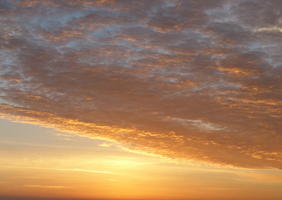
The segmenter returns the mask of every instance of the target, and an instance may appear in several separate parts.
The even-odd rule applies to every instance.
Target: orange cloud
[[[2,116],[16,118],[20,121],[32,123],[78,133],[85,136],[106,138],[125,144],[128,148],[140,150],[176,158],[196,159],[216,163],[245,167],[273,167],[281,169],[282,163],[281,150],[281,122],[282,116],[281,97],[281,42],[276,29],[262,29],[258,27],[279,27],[279,12],[273,15],[272,8],[282,7],[278,1],[258,5],[244,1],[185,1],[179,0],[157,1],[106,1],[72,0],[48,1],[27,0],[21,1],[1,1],[0,26],[1,30],[0,71],[0,111]],[[253,16],[262,16],[254,20]]]

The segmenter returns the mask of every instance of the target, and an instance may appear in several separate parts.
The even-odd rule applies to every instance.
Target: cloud
[[[64,189],[69,187],[58,185],[24,185],[24,187],[31,188],[47,189]]]
[[[33,167],[25,167],[21,166],[20,168],[30,169],[45,170],[63,171],[80,172],[85,173],[102,174],[115,174],[111,171],[99,170],[91,169],[75,168],[51,168]],[[54,187],[47,185],[43,187],[49,188],[53,189],[51,188],[57,189],[62,188],[61,186],[57,187]],[[19,168],[14,166],[8,166],[10,165],[4,167],[10,168]],[[37,187],[37,185],[28,185],[28,187]],[[0,183],[4,183],[5,182],[0,182]]]
[[[0,95],[1,101],[0,110],[1,116],[78,133],[92,137],[108,138],[122,143],[133,149],[141,150],[176,158],[193,159],[228,165],[255,168],[272,167],[282,169],[282,137],[281,133],[282,105],[281,87],[282,83],[281,35],[280,30],[282,26],[280,1],[271,0],[266,4],[261,1],[245,0],[240,1],[214,0],[210,1],[178,0],[152,1],[143,0],[139,2],[107,0],[94,1],[86,0],[49,0],[43,1],[33,0],[15,1],[1,1],[0,24],[1,49],[0,54]]]

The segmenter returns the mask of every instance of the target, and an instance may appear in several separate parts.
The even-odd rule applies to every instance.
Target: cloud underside
[[[112,139],[125,144],[132,149],[142,150],[175,158],[193,159],[234,166],[257,168],[272,167],[282,169],[282,77],[282,61],[281,57],[282,43],[282,1],[271,0],[266,3],[260,0],[225,1],[221,0],[163,0],[159,1],[103,0],[21,0],[0,1],[0,104],[0,116],[57,128],[89,136]]]

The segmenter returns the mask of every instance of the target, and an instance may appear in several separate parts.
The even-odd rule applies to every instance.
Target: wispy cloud
[[[97,170],[89,169],[73,168],[56,168],[52,170],[64,171],[68,171],[79,172],[91,173],[98,174],[113,174],[113,172],[109,171]]]
[[[22,0],[0,1],[0,96],[1,100],[0,111],[2,117],[15,118],[20,121],[39,124],[81,134],[91,137],[100,137],[115,140],[125,144],[130,148],[159,154],[171,157],[203,160],[210,162],[246,167],[271,167],[282,168],[282,138],[281,131],[282,107],[281,34],[281,1],[270,0],[266,5],[262,0],[229,1],[225,0],[196,1],[184,0],[148,0],[132,1],[100,0],[96,1],[82,0]]]
[[[58,185],[25,185],[23,186],[29,188],[33,188],[48,189],[62,189],[67,188],[69,187]]]
[[[5,165],[1,167],[5,168],[3,167],[9,168],[30,169],[43,170],[64,171],[81,172],[86,173],[103,174],[114,174],[114,172],[106,170],[97,170],[93,169],[77,168],[54,168],[50,167],[46,168],[42,167],[32,167],[16,166],[9,165],[5,166]]]

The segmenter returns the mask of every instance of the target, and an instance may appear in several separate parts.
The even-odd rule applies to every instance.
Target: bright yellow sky
[[[118,144],[107,141],[91,139],[50,129],[39,127],[35,125],[21,124],[1,119],[0,146],[0,196],[9,196],[54,197],[100,198],[125,199],[129,198],[162,199],[201,199],[205,200],[222,199],[264,199],[268,198],[272,200],[281,199],[282,173],[278,170],[258,170],[226,167],[192,161],[173,160],[152,155],[130,152]]]

